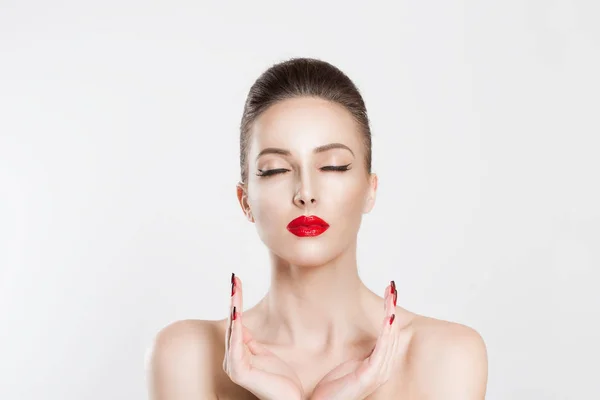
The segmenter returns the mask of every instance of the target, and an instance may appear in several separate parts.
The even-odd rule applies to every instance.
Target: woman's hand
[[[403,329],[398,323],[394,324],[397,294],[393,280],[386,290],[384,301],[385,316],[380,334],[374,348],[365,360],[352,360],[341,364],[326,375],[317,385],[312,393],[311,400],[361,400],[367,397],[396,374],[397,377],[399,368],[403,363],[405,354],[411,337],[410,329]]]
[[[230,307],[229,326],[226,332],[225,341],[226,345],[223,369],[233,382],[249,391],[262,400],[300,400],[305,398],[300,380],[291,368],[277,356],[254,339],[248,328],[243,325],[242,314],[243,307],[242,298],[242,284],[240,279],[232,275],[232,299]]]

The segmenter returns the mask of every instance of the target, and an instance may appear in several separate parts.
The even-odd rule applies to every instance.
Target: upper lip
[[[325,221],[318,217],[313,215],[311,216],[305,216],[303,215],[298,217],[293,220],[288,224],[288,228],[293,228],[310,226],[314,226],[316,225],[326,227],[330,227]]]

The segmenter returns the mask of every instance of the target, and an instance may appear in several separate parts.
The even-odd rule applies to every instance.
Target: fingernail
[[[392,279],[391,284],[391,294],[394,294],[396,292],[396,288],[395,283]]]
[[[236,306],[234,306],[232,312],[232,320],[236,320]]]
[[[231,295],[232,297],[235,293],[235,281],[234,279],[235,275],[236,274],[232,273],[231,278]]]
[[[397,301],[397,291],[395,291],[394,294],[393,301],[394,307],[396,307]]]
[[[389,324],[392,325],[393,322],[395,318],[395,314],[391,314],[393,315],[391,316]]]

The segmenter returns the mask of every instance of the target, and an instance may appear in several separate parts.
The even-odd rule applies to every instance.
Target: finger
[[[355,374],[362,386],[366,387],[370,386],[379,374],[386,357],[386,354],[389,350],[390,322],[390,317],[386,316],[383,321],[377,341],[373,350],[369,357],[365,359],[361,366],[357,369]]]
[[[391,334],[391,326],[390,322],[395,318],[394,314],[389,316],[385,316],[380,329],[380,333],[372,353],[370,359],[376,362],[382,361],[384,359],[384,355],[389,343],[389,338]]]
[[[294,382],[298,388],[302,387],[302,384],[293,368],[288,364],[275,357],[266,357],[258,356],[252,358],[252,369],[258,370],[272,375],[269,379],[272,383],[268,385],[270,386],[277,381],[271,379],[275,376],[294,381]],[[276,398],[280,400],[280,397]]]
[[[239,311],[243,311],[242,286],[241,280],[232,272],[231,279],[231,292],[229,313],[228,324],[228,328],[226,332],[226,336],[225,340],[226,346],[226,350],[230,349],[229,348],[230,338],[232,330],[232,313],[234,306]]]
[[[391,284],[388,284],[386,287],[384,294],[384,301],[388,301],[387,300],[392,292],[392,289]],[[385,307],[385,302],[384,305]]]
[[[393,279],[390,283],[391,288],[390,291],[390,299],[394,308],[396,306],[397,294],[397,290],[396,285],[394,280]]]
[[[242,325],[242,335],[243,335],[242,339],[243,343],[247,343],[253,340],[253,336],[249,329],[244,325]]]
[[[397,296],[397,294],[394,281],[391,281],[390,284],[386,288],[384,299],[384,315],[389,318],[395,311],[395,303]]]
[[[397,294],[396,286],[394,281],[390,281],[390,283],[386,288],[384,296],[384,309],[387,307],[388,301],[395,307],[396,306]]]
[[[391,288],[390,293],[386,302],[386,316],[389,317],[388,323],[390,324],[388,328],[389,330],[389,334],[387,338],[387,350],[385,353],[381,366],[380,374],[385,379],[389,379],[393,370],[395,364],[397,347],[398,347],[398,328],[400,324],[395,320],[397,295],[397,290],[393,279],[390,284]]]
[[[396,309],[394,304],[397,297],[397,293],[394,280],[386,288],[384,299],[384,317],[378,338],[374,348],[372,352],[369,356],[366,363],[361,368],[359,372],[361,376],[365,376],[367,378],[360,378],[368,380],[376,375],[387,380],[394,360],[394,350],[397,346],[396,345],[395,331],[393,327],[398,325],[397,322],[394,326],[395,314]]]
[[[247,342],[246,341],[246,345],[252,354],[258,356],[271,356],[275,354],[266,347],[260,343],[253,339]]]
[[[230,345],[231,327],[231,312],[230,310],[228,320],[228,324],[227,328],[225,332],[225,351],[228,352],[229,350]]]
[[[384,309],[384,315],[387,316],[389,315],[389,308],[388,304],[392,294],[391,295],[391,290],[393,290],[389,284],[386,288],[386,290],[383,303]]]
[[[394,356],[394,352],[396,347],[396,342],[397,328],[400,324],[395,320],[396,314],[396,310],[395,303],[397,295],[397,292],[394,285],[392,285],[393,293],[389,295],[386,304],[386,315],[388,324],[387,329],[389,330],[388,341],[388,350],[385,359],[384,364],[388,364],[391,362],[391,358]]]
[[[246,335],[244,335],[244,329],[242,321],[243,303],[243,289],[241,279],[234,274],[232,274],[231,281],[232,288],[231,289],[232,296],[231,297],[231,304],[232,312],[230,318],[232,321],[230,337],[230,353],[235,357],[239,357],[243,354],[244,336],[248,339],[252,338],[250,333],[246,328]]]
[[[246,326],[242,324],[242,340],[243,344],[247,346],[251,353],[255,354],[264,353],[263,346],[254,339],[252,334]]]
[[[243,291],[242,282],[240,278],[234,274],[232,274],[232,290],[231,303],[231,307],[236,307],[238,311],[243,311]]]
[[[227,352],[230,346],[230,345],[232,329],[232,324],[233,306],[232,308],[228,318],[229,322],[229,327],[227,328],[226,335],[226,350]],[[245,344],[252,342],[254,340],[252,335],[250,331],[246,326],[242,324],[242,342]],[[237,313],[237,309],[236,307],[236,311]]]
[[[242,333],[243,337],[242,341],[248,348],[253,355],[273,355],[274,353],[270,351],[267,347],[255,340],[250,330],[246,326],[242,324]]]
[[[232,312],[232,325],[230,339],[230,345],[228,354],[230,358],[233,362],[237,362],[241,361],[244,353],[243,332],[242,312],[236,308],[238,307],[234,305]]]
[[[382,323],[381,331],[372,353],[369,357],[357,371],[358,380],[364,388],[370,390],[374,390],[390,378],[389,373],[390,369],[389,367],[391,351],[391,346],[393,339],[390,322],[394,319],[394,314],[391,316],[386,316]]]
[[[232,311],[234,306],[233,302],[234,292],[234,279],[235,275],[236,274],[232,273],[230,282],[231,286],[230,291],[230,305],[228,314],[227,327],[226,331],[225,332],[225,345],[226,353],[227,351],[228,353],[230,340],[232,324]]]
[[[225,331],[225,339],[224,337],[225,344],[225,348],[226,354],[229,350],[230,344],[230,340],[232,325],[232,306],[230,302],[230,305],[227,320],[227,327]]]
[[[392,294],[388,295],[388,297],[385,301],[385,316],[389,317],[393,314],[394,314],[396,310],[395,309],[394,301],[396,294],[395,292],[394,294]]]
[[[397,340],[398,338],[397,329],[394,328],[400,325],[395,321],[395,313],[393,313],[390,318],[390,323],[388,327],[389,331],[387,339],[388,344],[382,367],[382,372],[383,376],[387,379],[390,377],[396,356]]]
[[[224,357],[223,366],[224,370],[229,374],[229,370],[231,365],[230,356],[231,339],[232,329],[232,317],[233,309],[230,307],[228,318],[228,324],[227,328],[225,332],[225,353]]]
[[[369,358],[373,364],[384,360],[383,356],[385,353],[385,349],[387,342],[386,338],[391,334],[391,326],[395,317],[395,310],[393,307],[393,298],[395,294],[395,284],[393,280],[386,288],[384,299],[384,320],[380,329],[380,333],[374,348]]]

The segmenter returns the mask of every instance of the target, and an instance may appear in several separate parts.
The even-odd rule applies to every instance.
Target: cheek
[[[284,191],[276,188],[260,188],[260,189],[250,193],[248,200],[257,224],[268,226],[281,218],[280,214],[283,212],[282,205],[285,201]]]
[[[338,187],[333,191],[330,194],[334,200],[332,204],[341,213],[347,216],[356,215],[361,215],[364,205],[365,191],[364,186],[356,182],[347,182],[347,183]]]

